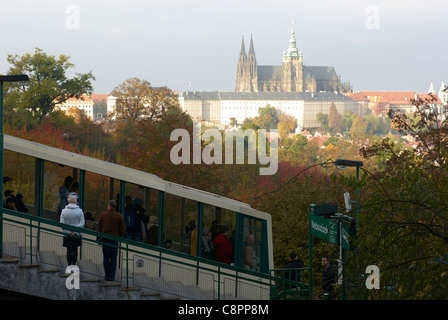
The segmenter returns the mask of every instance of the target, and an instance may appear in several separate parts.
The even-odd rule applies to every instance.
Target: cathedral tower
[[[302,52],[297,49],[294,26],[292,25],[288,49],[283,52],[282,64],[278,66],[268,65],[257,65],[252,36],[251,37],[249,50],[247,54],[245,49],[244,36],[242,41],[237,68],[236,86],[235,91],[240,92],[315,92],[321,91],[332,92],[350,92],[351,88],[349,83],[342,83],[340,78],[335,71],[334,67],[330,66],[307,66],[303,64],[303,57]]]
[[[251,37],[250,46],[248,54],[246,55],[244,40],[243,36],[241,47],[237,68],[237,72],[236,87],[235,91],[240,92],[254,92],[258,91],[258,81],[257,66],[252,36]]]
[[[287,92],[296,91],[300,92],[304,91],[303,88],[303,59],[302,52],[299,52],[296,46],[296,41],[295,37],[294,26],[292,26],[288,49],[284,52],[283,56],[282,69],[282,91]]]

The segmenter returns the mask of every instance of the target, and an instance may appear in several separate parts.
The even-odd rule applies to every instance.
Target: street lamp
[[[344,272],[345,274],[344,265],[345,255],[343,251],[342,244],[342,226],[340,225],[340,253],[339,266],[340,284],[342,284],[342,291],[341,293],[342,299],[345,299],[345,287],[344,289],[345,284],[343,280],[345,277]],[[359,170],[363,165],[363,161],[358,161],[342,159],[335,160],[335,164],[338,169],[344,169],[347,167],[356,167],[356,175],[357,183],[359,180]],[[357,226],[358,224],[357,216],[359,201],[358,202],[359,194],[359,190],[357,185],[356,192],[356,197],[355,222]]]
[[[0,178],[2,179],[2,183],[0,183],[0,194],[3,195],[3,183],[4,161],[4,145],[3,112],[3,102],[4,96],[3,92],[4,86],[4,82],[13,82],[23,85],[30,80],[29,79],[28,75],[21,74],[17,75],[0,75]],[[3,255],[3,206],[1,206],[0,213],[0,257],[4,256]]]
[[[358,182],[359,180],[359,173],[360,167],[364,166],[362,161],[349,160],[341,159],[337,159],[336,161],[335,159],[335,164],[338,169],[344,169],[347,167],[356,167],[356,178]],[[357,216],[358,210],[358,206],[359,190],[357,186],[356,191],[356,199],[357,199],[356,203],[355,218],[356,224],[358,223]]]

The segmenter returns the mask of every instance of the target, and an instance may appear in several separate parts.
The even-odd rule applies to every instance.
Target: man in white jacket
[[[83,210],[78,206],[77,202],[78,200],[77,195],[71,193],[68,197],[68,205],[62,210],[60,218],[60,222],[66,224],[77,227],[83,228],[85,223]],[[63,232],[67,234],[63,240],[63,246],[67,248],[67,259],[68,265],[76,265],[77,257],[77,251],[78,246],[82,245],[81,240],[82,233],[69,230],[63,229]]]

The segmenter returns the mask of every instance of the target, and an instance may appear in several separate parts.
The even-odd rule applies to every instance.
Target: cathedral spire
[[[251,54],[255,54],[253,43],[253,38],[251,34],[250,46],[248,54],[250,55]]]
[[[428,89],[428,94],[435,94],[435,91],[433,86],[433,82],[431,80],[429,91]]]
[[[241,50],[240,51],[240,56],[244,56],[245,58],[246,54],[244,40],[244,35],[242,38]]]
[[[292,21],[291,37],[290,38],[289,42],[289,46],[287,50],[286,51],[285,56],[296,57],[300,56],[299,55],[298,50],[296,46],[296,42],[294,28],[294,22]]]

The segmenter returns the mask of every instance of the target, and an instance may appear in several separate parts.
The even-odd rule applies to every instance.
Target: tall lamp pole
[[[4,196],[3,195],[3,185],[4,163],[4,139],[3,116],[3,110],[4,88],[4,82],[13,82],[20,83],[29,81],[28,75],[21,74],[19,75],[0,75],[0,178],[2,179],[2,183],[0,183],[0,195]],[[0,206],[0,257],[4,256],[3,255],[3,205]]]
[[[346,167],[356,167],[356,175],[357,183],[359,180],[359,170],[363,165],[363,161],[358,161],[341,159],[337,159],[335,162],[336,167],[343,169]],[[345,271],[344,265],[345,263],[345,257],[344,250],[342,246],[342,230],[339,230],[340,234],[340,251],[341,273],[342,285],[341,300],[345,300]],[[357,185],[356,190],[356,201],[355,218],[355,222],[358,226],[358,219],[357,219],[359,200],[359,189]],[[341,224],[339,228],[342,228]]]
[[[360,167],[364,166],[362,161],[358,161],[341,159],[337,159],[334,164],[339,168],[352,167],[356,167],[356,175],[357,183],[359,180],[359,173]],[[358,215],[359,201],[359,189],[357,185],[356,192],[356,203],[355,216],[355,220],[356,224],[358,224],[357,213]]]

